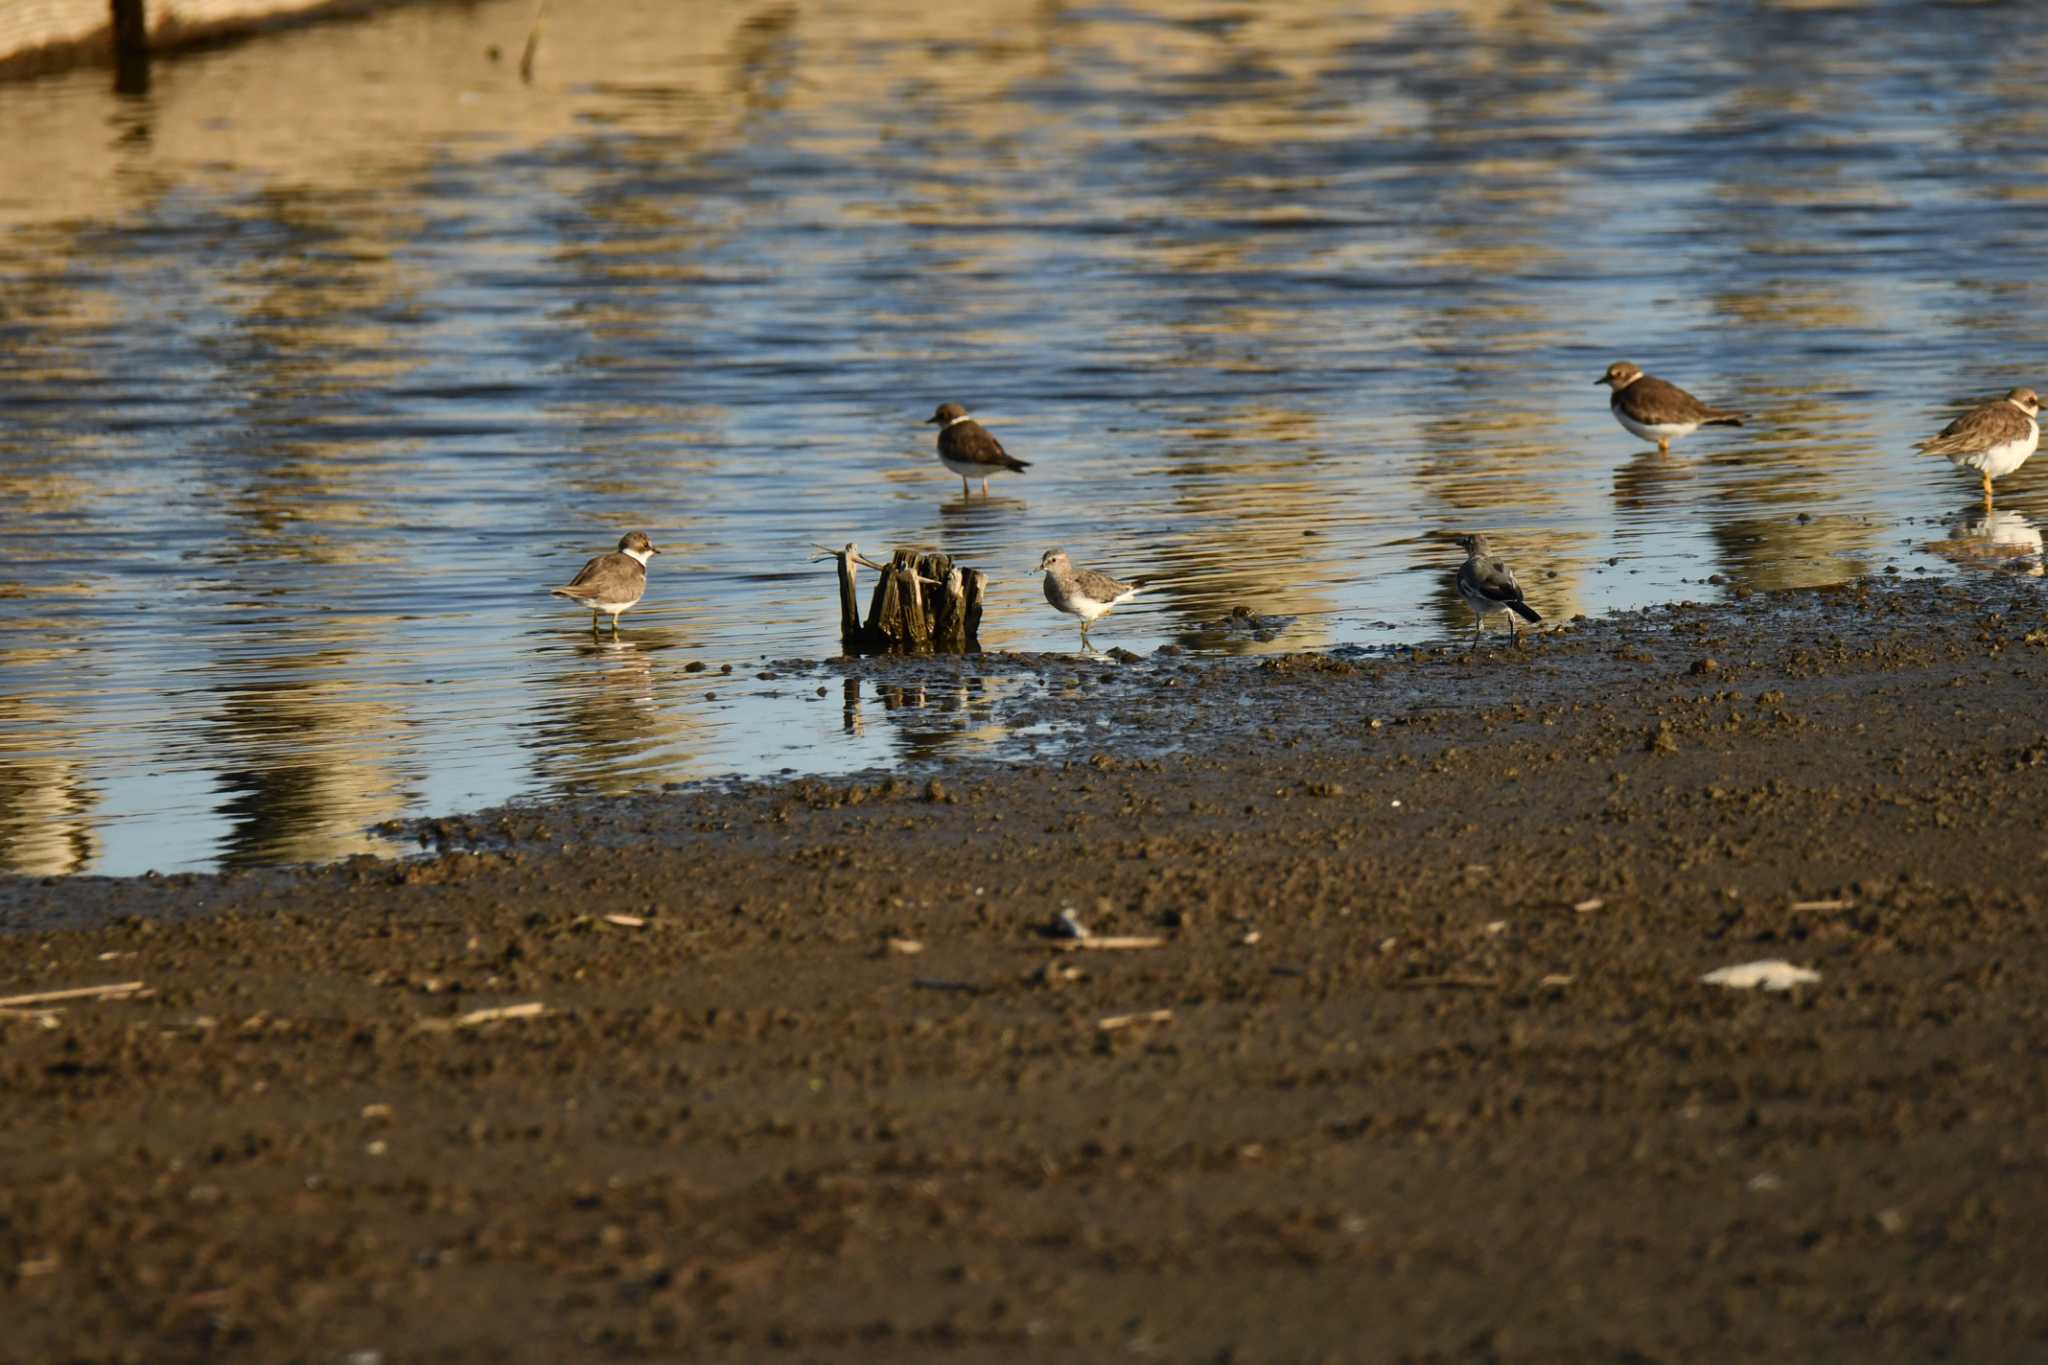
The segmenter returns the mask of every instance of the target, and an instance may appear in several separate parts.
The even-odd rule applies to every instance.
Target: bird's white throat
[[[653,552],[629,548],[622,551],[627,556],[634,559],[644,567],[650,560]]]
[[[960,423],[972,420],[971,414],[963,414],[948,421],[942,429],[942,431]]]

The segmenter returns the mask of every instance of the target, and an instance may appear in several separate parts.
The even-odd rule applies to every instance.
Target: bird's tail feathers
[[[1535,609],[1524,602],[1515,601],[1507,604],[1513,612],[1529,623],[1541,623],[1543,618]]]
[[[1744,426],[1744,414],[1728,414],[1707,418],[1703,424],[1708,426],[1721,425],[1739,427]]]

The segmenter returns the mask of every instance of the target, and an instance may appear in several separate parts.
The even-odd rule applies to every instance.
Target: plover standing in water
[[[1088,628],[1093,621],[1138,594],[1140,588],[1092,570],[1075,568],[1064,550],[1050,549],[1044,553],[1039,567],[1045,572],[1044,589],[1047,600],[1059,611],[1079,617],[1081,639],[1084,649],[1089,647]]]
[[[599,614],[610,613],[613,636],[619,634],[619,616],[642,598],[647,584],[646,564],[651,557],[660,552],[643,532],[635,531],[620,538],[617,551],[590,559],[567,585],[552,589],[550,594],[571,599],[593,611],[592,632],[597,635]]]
[[[2038,422],[2040,403],[2035,390],[2015,387],[2005,397],[1982,404],[1954,420],[1935,437],[1916,446],[1921,452],[1943,455],[1958,467],[1976,470],[1981,476],[1985,510],[1989,514],[1993,505],[1992,481],[2016,471],[2037,449],[2040,433]]]
[[[945,467],[963,479],[963,498],[970,495],[969,479],[980,479],[984,496],[988,496],[988,478],[999,473],[1024,471],[1030,463],[1010,456],[999,442],[971,417],[962,405],[948,402],[940,405],[926,424],[937,424],[941,428],[937,436],[939,458]]]
[[[1707,405],[1683,389],[1648,374],[1630,362],[1614,362],[1596,383],[1611,387],[1610,410],[1619,424],[1634,435],[1656,444],[1660,454],[1668,454],[1672,441],[1690,434],[1703,425],[1742,426],[1744,414]]]
[[[1524,599],[1523,592],[1511,568],[1503,561],[1491,555],[1486,538],[1482,533],[1460,536],[1456,543],[1467,551],[1468,559],[1458,568],[1455,579],[1456,590],[1475,615],[1475,632],[1471,649],[1479,642],[1487,615],[1498,610],[1508,612],[1512,636],[1519,645],[1517,617],[1532,623],[1540,623],[1543,619]]]

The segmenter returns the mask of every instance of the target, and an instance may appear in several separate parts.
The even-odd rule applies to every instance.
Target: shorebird
[[[1952,421],[1935,437],[1916,446],[1921,452],[1943,455],[1958,467],[1976,470],[1981,476],[1985,511],[1993,510],[1993,480],[2014,472],[2037,450],[2040,434],[2038,419],[2041,404],[2034,389],[2014,388],[2003,398],[1984,403]]]
[[[1707,405],[1679,387],[1645,373],[1637,366],[1626,361],[1613,363],[1595,383],[1611,387],[1610,408],[1617,422],[1632,434],[1656,444],[1660,454],[1669,454],[1671,441],[1690,434],[1703,425],[1742,426],[1744,414]]]
[[[984,497],[988,496],[988,478],[999,473],[1024,471],[1030,463],[1010,456],[999,442],[971,417],[962,405],[948,402],[940,405],[926,423],[940,425],[937,447],[940,460],[947,469],[963,479],[963,498],[970,495],[969,479],[980,478]]]
[[[640,601],[646,588],[648,559],[660,552],[643,532],[635,531],[620,538],[617,551],[590,559],[567,585],[552,589],[550,594],[571,599],[593,610],[592,633],[597,634],[600,614],[610,613],[613,636],[619,634],[619,616]]]
[[[1089,647],[1088,628],[1093,621],[1138,594],[1140,588],[1092,570],[1074,568],[1064,550],[1050,549],[1044,553],[1039,567],[1045,572],[1044,589],[1047,600],[1059,611],[1079,617],[1081,639],[1084,649]]]
[[[1543,619],[1524,599],[1523,592],[1511,568],[1503,561],[1491,555],[1486,538],[1482,533],[1460,536],[1456,542],[1469,556],[1456,572],[1455,580],[1456,590],[1475,615],[1475,632],[1471,648],[1477,648],[1487,615],[1495,611],[1507,611],[1512,635],[1519,647],[1517,616],[1533,624]]]

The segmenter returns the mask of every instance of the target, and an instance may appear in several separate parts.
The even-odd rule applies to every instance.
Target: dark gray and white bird
[[[616,551],[590,559],[567,585],[552,589],[550,594],[571,599],[592,610],[592,635],[597,634],[600,614],[610,614],[613,636],[619,634],[619,616],[642,599],[647,583],[647,561],[660,552],[643,532],[635,531],[621,537]]]
[[[1544,619],[1524,599],[1523,591],[1510,566],[1490,553],[1486,538],[1482,533],[1458,537],[1457,544],[1467,552],[1468,558],[1457,570],[1455,581],[1457,592],[1475,614],[1475,629],[1472,648],[1479,642],[1487,615],[1496,611],[1507,611],[1512,635],[1519,644],[1517,617],[1534,624]]]
[[[1628,362],[1614,362],[1595,383],[1611,387],[1610,410],[1618,423],[1633,434],[1657,445],[1660,454],[1668,454],[1671,442],[1706,425],[1742,426],[1745,414],[1710,406],[1679,387],[1645,373],[1640,367]]]
[[[1958,467],[1977,471],[1981,478],[1986,514],[1993,508],[1992,481],[2016,471],[2035,451],[2039,443],[2039,397],[2033,389],[2015,388],[2002,398],[1986,402],[1956,418],[1935,437],[1916,446],[1921,452],[1945,456]]]
[[[1031,463],[1011,457],[996,438],[971,417],[962,405],[949,402],[940,405],[926,423],[939,425],[937,447],[940,460],[947,469],[963,479],[963,498],[970,495],[969,479],[980,479],[984,496],[988,496],[988,479],[995,474],[1024,471]]]
[[[1044,589],[1047,600],[1059,611],[1079,617],[1081,639],[1084,649],[1089,647],[1088,630],[1091,622],[1140,593],[1140,586],[1119,581],[1097,571],[1074,567],[1064,550],[1048,549],[1042,557],[1040,567],[1045,572]]]

